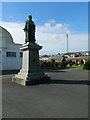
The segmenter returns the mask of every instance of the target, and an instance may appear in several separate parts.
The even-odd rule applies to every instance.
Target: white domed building
[[[13,39],[10,33],[4,28],[0,26],[0,70],[16,70],[21,69],[22,63],[22,50],[21,52],[20,47],[22,44],[18,44],[14,43]]]

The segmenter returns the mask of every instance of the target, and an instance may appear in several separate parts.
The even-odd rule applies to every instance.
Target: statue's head
[[[30,19],[31,21],[32,17],[31,14],[30,16],[29,14],[28,19]]]

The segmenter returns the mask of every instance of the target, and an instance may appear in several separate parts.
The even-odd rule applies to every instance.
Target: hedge
[[[90,60],[87,60],[89,61],[85,61],[87,62],[85,63],[83,68],[87,70],[90,70]]]

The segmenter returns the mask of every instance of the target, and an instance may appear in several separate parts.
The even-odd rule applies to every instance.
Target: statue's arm
[[[36,26],[33,21],[33,25],[34,31],[36,30]]]

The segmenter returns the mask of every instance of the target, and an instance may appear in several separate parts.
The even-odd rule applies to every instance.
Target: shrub
[[[87,62],[85,63],[83,68],[87,70],[90,70],[90,60],[87,60],[89,61],[85,61]]]
[[[47,67],[48,65],[49,64],[45,61],[46,62],[42,62],[41,65],[43,67]]]
[[[68,63],[70,67],[74,64],[71,59],[70,61],[69,59]]]
[[[75,65],[78,66],[79,64],[79,60],[76,60],[76,61]]]
[[[61,60],[60,62],[57,62],[59,67],[60,65],[61,67],[62,63]]]
[[[51,60],[52,66],[55,66],[55,59],[53,59]]]
[[[79,61],[79,65],[81,65],[81,67],[84,63],[83,59],[80,59]]]
[[[62,61],[61,63],[61,67],[66,67],[67,65],[67,61]]]
[[[58,63],[56,61],[55,66],[58,67]]]
[[[52,65],[52,63],[50,62],[48,62],[48,66],[51,67]]]

